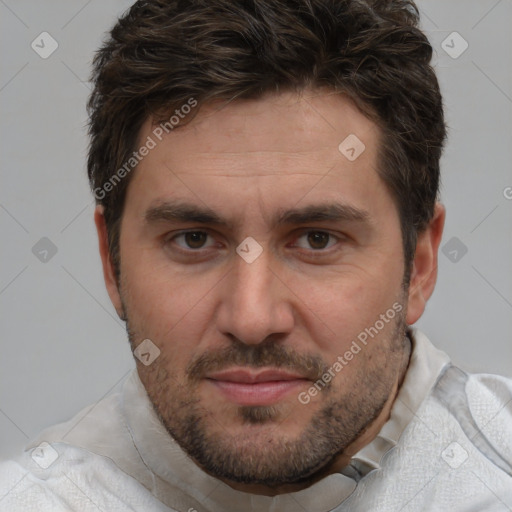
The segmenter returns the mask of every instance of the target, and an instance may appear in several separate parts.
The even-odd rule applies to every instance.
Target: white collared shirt
[[[412,329],[412,355],[407,373],[391,411],[390,417],[375,439],[358,452],[342,473],[331,474],[302,491],[270,497],[238,491],[206,473],[192,461],[169,435],[157,416],[136,371],[125,380],[122,390],[81,411],[71,420],[45,430],[29,444],[19,459],[0,463],[0,512],[62,511],[213,512],[250,512],[407,511],[494,512],[512,510],[512,381],[496,375],[468,375],[453,366],[445,353],[435,348],[421,332]]]

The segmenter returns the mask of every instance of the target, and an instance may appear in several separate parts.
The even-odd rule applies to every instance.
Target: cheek
[[[214,295],[215,284],[219,281],[219,276],[192,276],[170,270],[169,266],[156,266],[142,257],[136,258],[126,257],[123,262],[122,271],[123,282],[122,297],[127,309],[131,327],[139,339],[149,338],[159,347],[163,355],[171,361],[175,369],[185,367],[204,335],[205,330],[211,325],[213,308],[212,299]]]
[[[164,333],[173,330],[180,322],[189,321],[194,315],[194,308],[198,306],[201,298],[204,294],[200,288],[190,281],[185,282],[181,279],[162,275],[158,276],[146,274],[140,275],[133,271],[126,283],[125,289],[131,313],[141,319],[161,336]]]
[[[306,328],[319,347],[337,355],[342,351],[364,330],[374,325],[381,315],[386,313],[401,296],[401,280],[397,271],[395,278],[391,279],[391,273],[371,274],[361,271],[353,271],[340,273],[331,273],[328,278],[316,282],[308,275],[295,276],[291,289],[300,299],[302,303],[297,303],[302,312],[302,317],[306,324]]]
[[[185,273],[176,271],[165,258],[163,250],[155,245],[149,245],[138,240],[129,229],[125,229],[121,237],[121,266],[122,290],[126,303],[133,315],[146,322],[149,326],[169,329],[191,309],[198,293],[193,280],[188,279]]]

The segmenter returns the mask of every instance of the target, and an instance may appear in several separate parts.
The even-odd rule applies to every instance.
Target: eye
[[[208,232],[200,231],[189,231],[187,232],[183,232],[176,235],[169,239],[168,242],[174,242],[181,248],[187,250],[195,250],[202,249],[206,248],[205,244],[209,236]],[[178,240],[183,241],[179,244]]]
[[[313,249],[314,251],[318,251],[328,249],[334,245],[335,245],[339,238],[327,232],[323,231],[308,231],[300,236],[297,241],[305,240],[306,245],[309,245],[309,247],[297,242],[295,244],[295,246],[305,249]]]

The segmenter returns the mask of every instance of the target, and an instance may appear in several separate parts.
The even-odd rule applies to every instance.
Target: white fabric
[[[47,429],[29,444],[20,459],[0,463],[0,512],[63,511],[99,511],[259,512],[400,511],[494,512],[512,510],[512,381],[492,374],[467,376],[450,365],[448,356],[434,347],[422,333],[412,330],[413,351],[407,375],[393,406],[390,417],[376,438],[359,452],[342,474],[333,474],[300,492],[270,497],[239,492],[202,471],[179,447],[167,433],[155,413],[135,370],[126,380],[121,391],[80,412],[70,421]]]

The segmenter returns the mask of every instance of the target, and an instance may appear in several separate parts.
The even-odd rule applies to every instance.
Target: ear
[[[104,279],[107,291],[119,317],[124,320],[124,312],[115,274],[114,266],[112,262],[109,250],[109,246],[107,230],[104,214],[104,207],[100,205],[97,205],[94,214],[94,219],[98,235],[99,249],[102,262]]]
[[[440,203],[436,203],[433,217],[427,228],[419,234],[412,268],[410,285],[408,295],[408,304],[406,321],[408,325],[414,324],[422,315],[425,309],[426,305],[434,290],[437,278],[438,260],[438,251],[442,236],[445,221],[446,213],[444,206]]]

